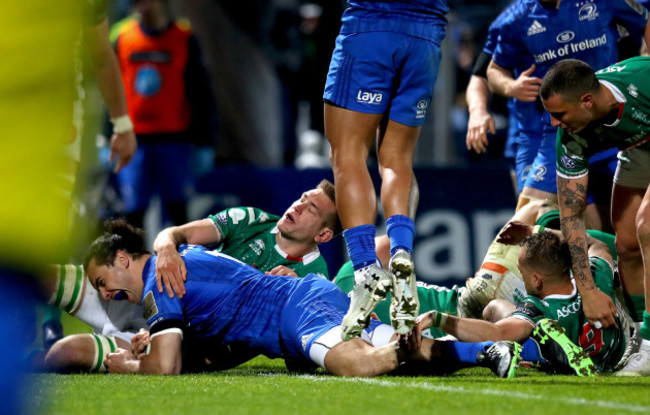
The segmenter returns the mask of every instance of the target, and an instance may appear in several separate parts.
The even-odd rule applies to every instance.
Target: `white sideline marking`
[[[462,387],[409,382],[407,383],[393,382],[385,380],[361,378],[351,378],[309,375],[301,375],[297,377],[317,382],[352,382],[356,383],[360,382],[385,387],[403,387],[433,391],[456,393],[470,393],[482,395],[503,396],[526,400],[546,400],[547,396],[523,393],[509,390],[483,389],[470,389]],[[633,412],[641,412],[646,413],[650,412],[650,406],[632,405],[618,402],[599,400],[591,400],[583,398],[569,398],[555,397],[553,402],[562,402],[575,405],[585,405],[622,410]]]

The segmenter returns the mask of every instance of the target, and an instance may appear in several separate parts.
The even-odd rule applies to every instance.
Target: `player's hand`
[[[593,327],[598,329],[600,328],[617,327],[615,319],[618,315],[616,308],[610,296],[595,288],[581,294],[583,306],[583,311],[587,320]]]
[[[510,221],[505,225],[499,233],[497,237],[496,242],[508,245],[518,245],[524,240],[526,236],[531,235],[533,231],[533,227],[527,224],[520,221]]]
[[[541,78],[531,76],[535,69],[534,63],[530,68],[521,73],[512,85],[508,95],[513,97],[521,101],[529,102],[533,102],[536,100],[539,93],[542,80]]]
[[[288,276],[294,277],[298,277],[294,270],[283,265],[279,265],[274,268],[266,273],[267,275]]]
[[[495,122],[489,112],[482,108],[469,111],[469,116],[466,139],[466,145],[468,150],[473,150],[478,154],[486,152],[488,143],[487,132],[488,130],[492,134],[496,134]]]
[[[137,362],[134,358],[131,352],[121,348],[119,348],[113,353],[109,353],[104,362],[105,365],[110,373],[137,373],[137,365],[133,364]]]
[[[413,329],[409,334],[409,350],[415,350],[421,347],[422,341],[422,332],[427,329],[433,326],[434,322],[432,313],[431,311],[419,315],[416,319],[415,325]]]
[[[114,169],[115,174],[130,162],[137,148],[137,144],[136,137],[133,131],[128,131],[120,134],[113,134],[110,141],[110,148],[111,150],[109,158],[109,162],[113,161],[116,155],[118,156],[118,162]]]
[[[146,349],[150,342],[150,334],[148,330],[141,328],[139,332],[131,338],[131,351],[134,357],[139,360],[143,358],[146,354]]]
[[[185,283],[187,276],[187,272],[185,264],[175,247],[171,249],[159,249],[156,261],[156,281],[159,292],[163,293],[163,283],[170,298],[174,298],[174,292],[180,299],[186,294]]]

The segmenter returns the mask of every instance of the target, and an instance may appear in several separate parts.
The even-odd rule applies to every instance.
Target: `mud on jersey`
[[[237,207],[227,209],[214,215],[209,216],[220,233],[222,242],[218,250],[241,261],[253,266],[263,272],[267,272],[279,265],[283,265],[294,270],[299,277],[303,277],[310,273],[316,274],[324,278],[328,278],[327,264],[317,248],[301,258],[292,257],[280,249],[276,244],[277,224],[279,217],[265,212],[259,209],[250,207]]]
[[[619,102],[619,113],[615,122],[610,125],[600,125],[588,126],[578,134],[570,133],[559,127],[557,132],[556,151],[557,157],[556,164],[558,176],[569,179],[584,177],[588,172],[589,157],[608,148],[616,147],[622,150],[638,146],[646,151],[650,151],[650,141],[646,141],[650,136],[650,57],[635,57],[597,71],[596,76],[602,87],[608,87]]]
[[[574,284],[574,292],[569,295],[551,295],[542,299],[532,296],[528,296],[519,304],[512,316],[530,322],[533,326],[543,318],[549,318],[557,321],[572,341],[587,351],[600,371],[610,371],[618,362],[625,348],[624,327],[621,318],[624,314],[614,294],[613,287],[613,271],[609,264],[603,259],[598,257],[591,257],[590,261],[592,274],[597,287],[612,298],[617,307],[619,315],[616,319],[617,328],[596,329],[587,322],[583,312],[581,298]]]

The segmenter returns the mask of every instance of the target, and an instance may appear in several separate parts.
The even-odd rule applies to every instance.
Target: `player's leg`
[[[645,151],[637,149],[620,152],[618,165],[614,180],[614,185],[612,195],[612,221],[616,234],[616,244],[619,272],[625,292],[632,298],[632,303],[640,304],[639,297],[645,295],[645,310],[643,314],[643,322],[640,332],[642,340],[639,352],[632,354],[627,363],[620,371],[619,375],[650,375],[650,319],[648,315],[650,304],[648,297],[648,269],[645,260],[650,257],[648,218],[650,218],[650,197],[647,190],[650,179],[650,172],[647,167],[650,162],[650,154]]]
[[[118,347],[130,350],[130,343],[122,339],[117,337],[92,334],[78,334],[65,337],[54,344],[44,357],[43,368],[46,371],[65,373],[80,372],[89,372],[100,373],[107,372],[103,362],[107,354],[114,352]]]
[[[366,165],[366,159],[388,104],[393,73],[389,50],[379,38],[385,35],[372,33],[350,35],[339,35],[331,62],[324,94],[325,104],[324,110],[325,132],[331,147],[331,163],[334,175],[337,198],[337,207],[343,227],[349,255],[355,270],[355,288],[352,295],[350,309],[343,322],[342,336],[347,340],[357,336],[366,325],[371,309],[385,296],[390,284],[390,277],[377,263],[374,243],[377,208],[375,190]]]

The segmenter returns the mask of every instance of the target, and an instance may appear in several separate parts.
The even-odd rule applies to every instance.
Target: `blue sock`
[[[398,249],[402,249],[406,250],[410,253],[412,252],[414,235],[415,235],[415,228],[413,220],[407,216],[401,215],[393,215],[387,219],[386,223],[387,227],[387,233],[390,239],[390,251],[393,256]]]
[[[446,341],[445,343],[447,355],[458,362],[477,364],[477,355],[479,351],[484,351],[495,343],[490,341],[475,343],[470,343],[455,341]]]
[[[376,231],[374,225],[361,225],[345,230],[343,234],[347,244],[348,253],[353,265],[354,271],[363,268],[376,262],[377,259],[375,249],[375,240],[374,240]]]
[[[534,362],[545,362],[545,359],[541,355],[539,346],[536,341],[530,338],[524,342],[522,346],[521,359],[525,361]]]

